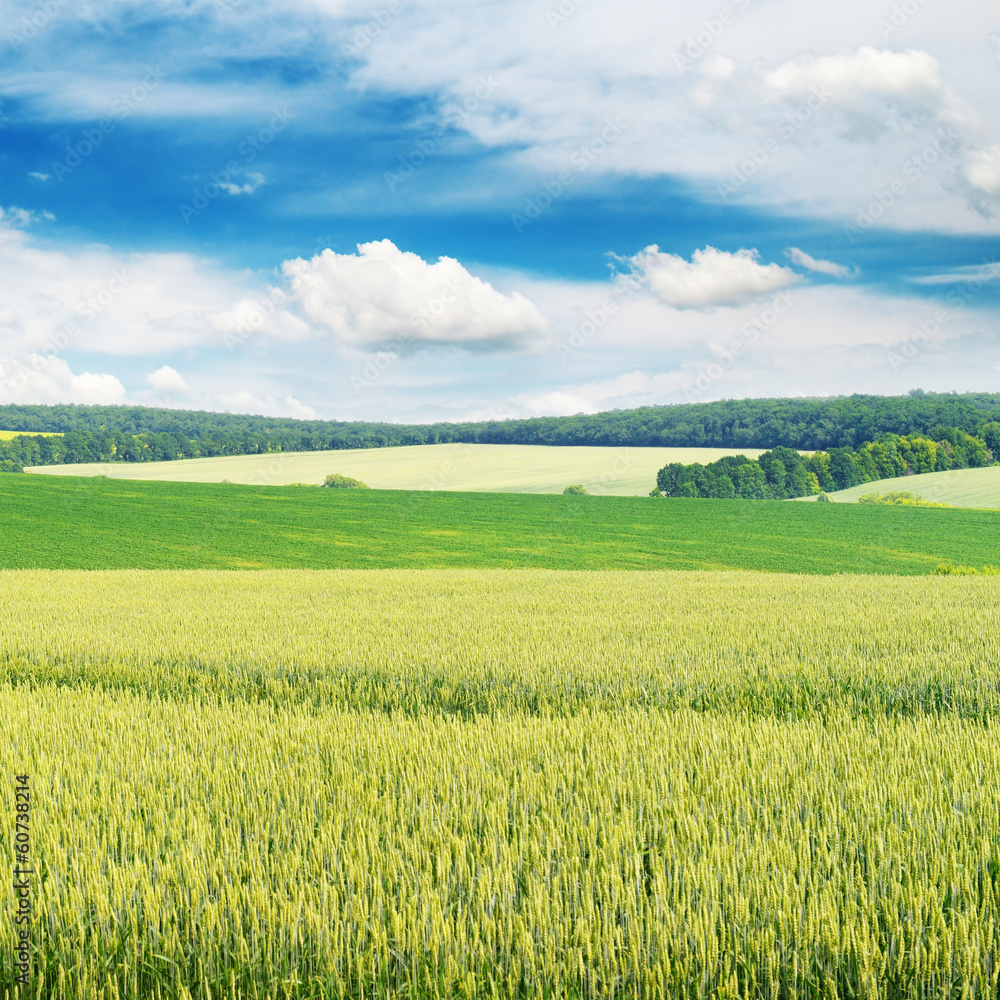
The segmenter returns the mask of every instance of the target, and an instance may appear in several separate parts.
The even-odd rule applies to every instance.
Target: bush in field
[[[589,495],[588,490],[581,484],[570,484],[563,491],[563,495]]]
[[[877,504],[920,507],[951,508],[949,504],[926,501],[916,494],[906,491],[897,491],[880,494],[876,491],[867,493],[861,496],[857,502],[865,504]]]
[[[974,567],[962,565],[956,565],[951,562],[943,562],[938,564],[934,571],[934,575],[959,576],[995,576],[1000,575],[1000,568],[990,565],[986,565],[981,569]]]
[[[369,489],[368,485],[359,480],[339,474],[333,473],[327,475],[323,483],[323,487],[346,489]]]

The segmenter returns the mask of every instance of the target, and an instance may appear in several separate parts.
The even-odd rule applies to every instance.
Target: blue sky
[[[702,3],[578,0],[369,0],[11,1],[0,17],[0,401],[126,402],[345,419],[433,420],[590,412],[607,408],[741,396],[996,389],[1000,376],[1000,16],[985,2],[826,3],[759,0]]]

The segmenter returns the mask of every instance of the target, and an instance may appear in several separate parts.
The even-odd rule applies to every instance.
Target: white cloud
[[[328,328],[342,343],[362,347],[394,341],[403,344],[459,344],[469,347],[506,347],[543,333],[547,325],[538,309],[518,291],[504,294],[485,281],[470,274],[455,258],[443,257],[431,265],[415,254],[399,250],[390,240],[359,244],[357,254],[340,254],[328,249],[309,260],[297,259],[284,262],[283,271],[290,283],[290,292],[312,322]]]
[[[28,173],[27,177],[44,182],[50,179],[51,175],[47,173],[43,173],[33,171]]]
[[[43,218],[50,221],[55,218],[51,213],[45,212],[40,213],[14,206],[10,206],[5,209],[0,206],[0,227],[9,229],[14,228],[23,229]],[[0,239],[2,239],[2,233],[0,233]]]
[[[850,277],[852,273],[851,268],[828,261],[817,259],[798,248],[793,247],[785,251],[792,263],[812,271],[829,275],[834,277],[845,278]]]
[[[964,170],[965,177],[973,188],[991,197],[1000,198],[1000,144],[996,144],[985,150],[975,150],[969,153]]]
[[[969,284],[974,287],[980,283],[1000,280],[1000,263],[995,262],[957,268],[950,271],[938,274],[929,275],[912,279],[915,284],[926,285]]]
[[[191,394],[191,388],[174,368],[165,365],[146,376],[146,383],[157,392],[169,395],[187,396]]]
[[[693,378],[686,370],[651,374],[645,371],[635,370],[607,379],[566,386],[551,392],[518,396],[500,405],[504,417],[559,416],[592,413],[617,408],[629,408],[658,403],[674,398]]]
[[[247,183],[239,185],[228,182],[220,184],[220,187],[229,194],[233,196],[237,196],[243,194],[251,194],[266,182],[266,178],[261,174],[252,172],[247,174],[248,179]]]
[[[290,416],[297,419],[310,420],[317,419],[317,412],[313,407],[304,405],[298,399],[290,395],[285,398],[285,406]]]
[[[938,61],[926,52],[911,50],[902,53],[865,46],[854,52],[823,56],[807,55],[791,60],[764,74],[764,82],[773,93],[788,97],[798,97],[818,90],[840,104],[869,95],[892,96],[927,94],[935,101],[942,88],[941,71]]]
[[[125,401],[126,389],[114,375],[85,372],[75,376],[63,359],[33,355],[28,365],[13,358],[0,359],[0,400],[9,403],[48,403],[117,404]]]
[[[184,253],[121,253],[99,245],[57,249],[42,244],[25,228],[36,216],[23,208],[0,211],[0,286],[3,290],[4,309],[0,314],[0,333],[5,351],[15,358],[31,353],[57,356],[69,351],[87,351],[124,356],[166,354],[181,348],[212,344],[223,347],[224,318],[258,281],[252,274],[224,270],[212,263]]]
[[[790,269],[777,264],[760,264],[757,250],[742,249],[732,254],[710,246],[694,252],[690,263],[680,256],[660,252],[658,246],[652,245],[626,260],[634,272],[641,276],[651,290],[662,302],[680,309],[696,309],[738,305],[801,281],[801,277]]]

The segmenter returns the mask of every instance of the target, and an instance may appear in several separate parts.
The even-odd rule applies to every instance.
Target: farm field
[[[983,997],[995,995],[1000,944],[1000,744],[994,732],[1000,715],[1000,578],[829,577],[732,573],[387,570],[328,572],[1,572],[0,582],[0,768],[30,777],[38,996],[298,998],[731,997]],[[0,921],[0,991],[12,985],[13,921]],[[2,838],[0,863],[13,868],[11,840]]]
[[[88,569],[534,567],[556,569],[755,569],[782,572],[927,574],[941,562],[978,567],[1000,563],[1000,514],[988,511],[910,509],[838,504],[807,505],[782,502],[555,496],[411,491],[348,491],[10,475],[0,475],[0,567]]]
[[[29,434],[29,432],[19,431],[8,431],[0,430],[0,441],[8,441],[18,436]],[[30,432],[30,436],[40,436],[47,437],[62,436],[61,434],[54,432]]]
[[[863,495],[870,492],[884,493],[898,491],[912,492],[929,501],[945,503],[955,506],[1000,509],[1000,465],[981,468],[965,469],[901,477],[869,483],[828,494],[830,499],[837,502],[854,503]]]
[[[443,444],[385,448],[220,457],[149,463],[101,463],[36,467],[34,473],[71,476],[106,475],[112,478],[199,482],[229,482],[246,484],[279,485],[301,482],[319,485],[328,473],[335,472],[362,480],[374,489],[479,491],[486,492],[559,493],[569,484],[580,483],[596,495],[646,496],[655,487],[657,471],[669,462],[706,463],[726,455],[745,454],[754,459],[763,452],[753,449],[555,447],[520,445]]]

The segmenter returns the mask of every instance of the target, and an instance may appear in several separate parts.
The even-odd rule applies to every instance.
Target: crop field
[[[949,504],[955,506],[1000,509],[1000,465],[981,468],[965,469],[908,476],[868,483],[845,490],[829,493],[830,500],[840,502],[855,503],[864,494],[872,492],[884,493],[898,491],[913,492],[925,500]]]
[[[8,431],[0,430],[0,441],[9,441],[16,437],[30,433],[30,436],[41,436],[46,437],[63,436],[55,432],[36,432]]]
[[[124,463],[42,466],[31,471],[51,475],[106,475],[113,478],[176,481],[280,485],[298,482],[320,485],[327,473],[338,473],[362,480],[374,489],[480,491],[485,492],[560,493],[569,484],[580,483],[596,495],[646,496],[655,487],[657,471],[669,462],[706,463],[731,454],[745,454],[755,459],[762,451],[689,448],[559,447],[512,445],[443,444],[401,447],[238,456],[133,464]]]
[[[25,996],[89,998],[582,998],[749,997],[995,998],[1000,966],[1000,689],[1000,578],[807,577],[737,573],[382,570],[303,572],[1,572],[0,587],[0,765],[5,775],[28,775],[31,791],[32,939],[39,976]],[[0,991],[13,990],[13,920],[0,920]],[[0,861],[10,873],[15,858],[5,829]]]
[[[1000,513],[970,510],[922,510],[861,505],[617,497],[581,497],[412,491],[362,491],[104,480],[0,474],[0,568],[185,569],[507,567],[565,569],[755,569],[779,572],[928,574],[941,562],[977,567],[1000,564]]]

